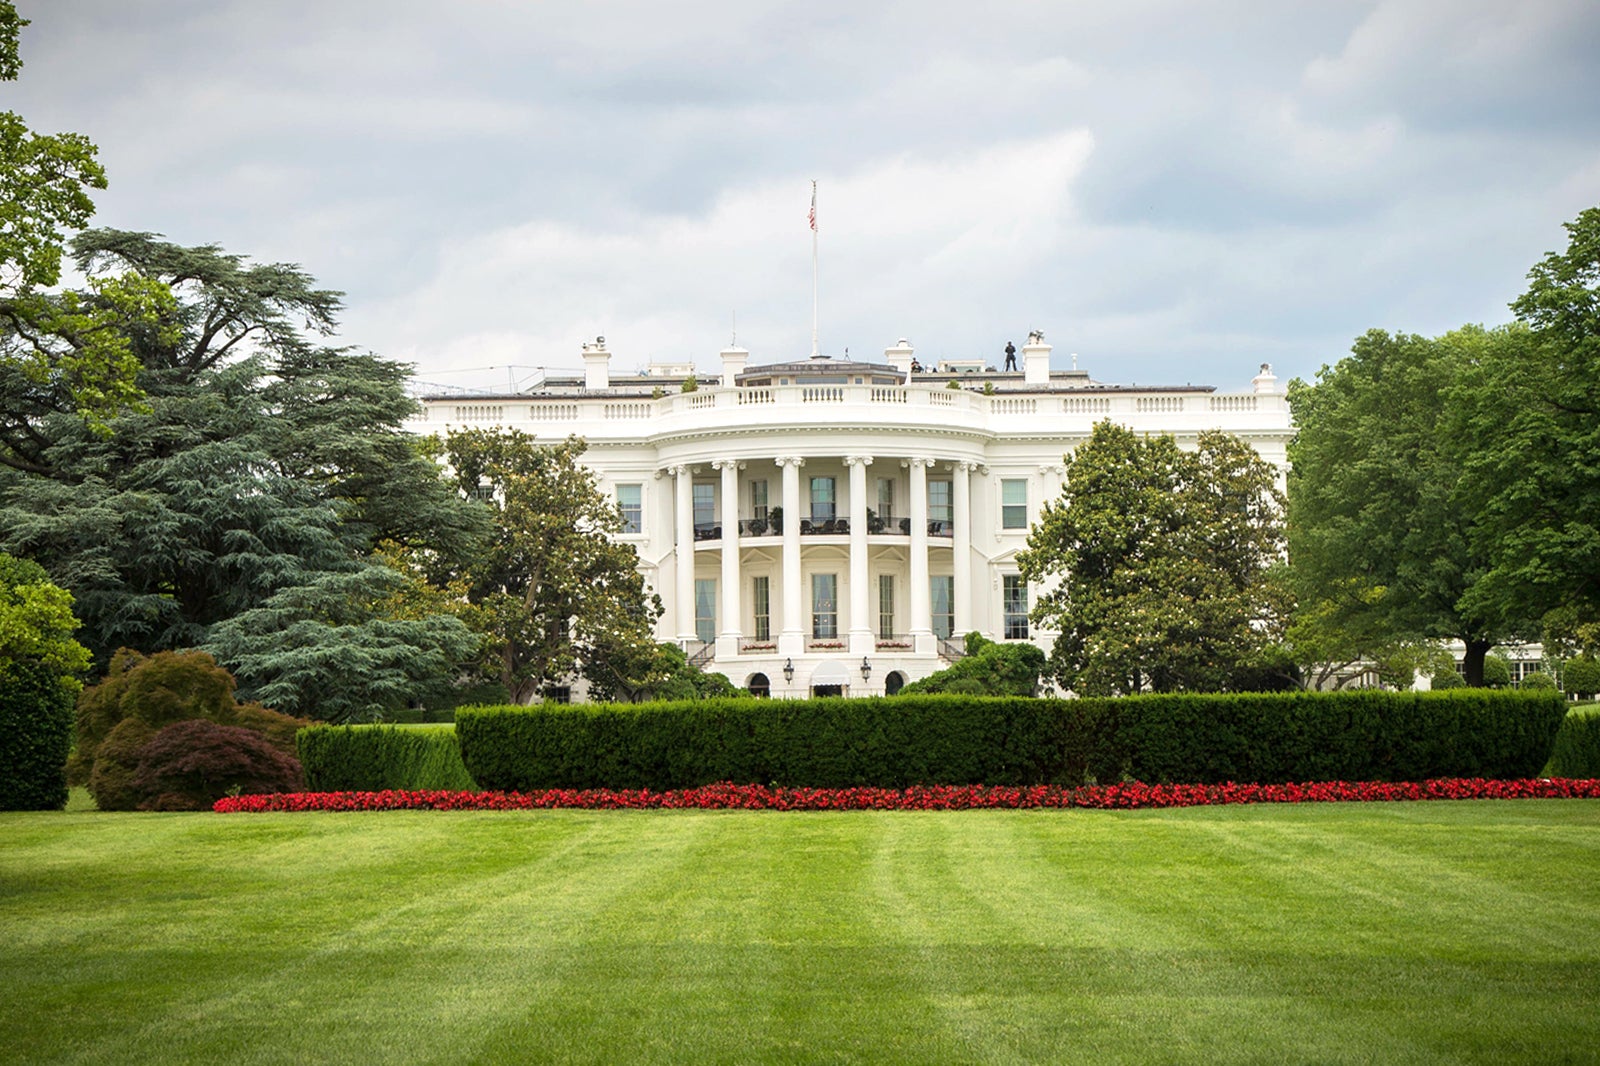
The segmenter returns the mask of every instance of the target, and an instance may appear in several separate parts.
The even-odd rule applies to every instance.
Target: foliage
[[[1519,344],[1515,331],[1462,330],[1436,339],[1371,330],[1356,341],[1350,356],[1320,371],[1315,386],[1293,381],[1288,392],[1298,432],[1289,449],[1288,529],[1294,588],[1300,605],[1293,634],[1312,627],[1323,634],[1301,657],[1379,659],[1389,648],[1456,638],[1465,644],[1467,681],[1481,684],[1483,657],[1491,647],[1517,633],[1519,620],[1489,614],[1473,606],[1467,595],[1486,564],[1475,533],[1475,514],[1461,502],[1467,478],[1441,427],[1449,420],[1445,401],[1468,368],[1486,351]]]
[[[589,699],[601,702],[640,702],[737,696],[740,690],[721,673],[707,671],[690,663],[682,649],[670,642],[644,643],[630,640],[611,647],[596,646],[592,652],[585,655],[582,670],[589,683]]]
[[[333,791],[227,797],[215,803],[217,813],[428,810],[433,811],[588,810],[952,811],[1068,809],[1168,809],[1217,805],[1394,802],[1485,799],[1600,799],[1600,780],[1545,778],[1510,781],[1475,778],[1434,779],[1424,782],[1317,782],[1270,784],[1148,784],[1131,782],[1102,785],[920,785],[903,789],[871,787],[813,788],[727,783],[663,791],[643,789],[552,789],[529,792],[447,791],[438,789]]]
[[[96,429],[75,415],[66,399],[0,367],[0,458],[22,473],[0,479],[0,546],[31,555],[76,596],[98,662],[122,645],[146,652],[208,645],[237,671],[245,690],[273,685],[273,699],[308,707],[311,701],[287,692],[347,692],[341,714],[418,699],[456,672],[455,655],[471,644],[456,621],[411,618],[412,627],[387,612],[394,568],[372,552],[386,541],[415,554],[440,581],[487,533],[487,509],[461,498],[442,476],[435,454],[402,427],[416,407],[405,393],[406,368],[368,355],[319,347],[313,334],[331,330],[339,295],[319,288],[298,268],[284,264],[254,265],[210,246],[183,248],[144,234],[92,230],[73,242],[85,270],[124,269],[177,293],[173,331],[129,333],[146,406],[123,410]]]
[[[620,692],[626,683],[611,680],[604,665],[608,659],[647,652],[654,643],[653,628],[662,611],[658,597],[647,595],[634,546],[611,539],[621,528],[621,514],[614,502],[599,491],[593,473],[578,462],[586,447],[578,438],[543,447],[521,431],[468,430],[450,433],[445,447],[462,493],[471,499],[492,496],[497,522],[488,548],[464,567],[472,625],[488,639],[488,675],[500,681],[517,703],[533,699],[564,683],[579,670]]]
[[[1545,776],[1562,778],[1585,779],[1600,778],[1600,709],[1586,707],[1570,710],[1564,719],[1554,742],[1549,762],[1544,772]]]
[[[72,612],[72,596],[49,582],[46,572],[35,563],[0,553],[0,810],[61,808],[68,797],[64,770],[71,744],[73,703],[82,686],[76,676],[89,666],[89,652],[72,637],[79,624]]]
[[[1043,628],[1058,631],[1049,666],[1059,685],[1081,694],[1228,690],[1256,670],[1279,635],[1284,609],[1268,572],[1282,551],[1281,497],[1274,486],[1274,471],[1246,443],[1220,432],[1202,432],[1195,452],[1182,451],[1170,436],[1145,438],[1106,420],[1067,459],[1066,483],[1060,502],[1047,504],[1017,563],[1028,581],[1047,583],[1030,617]]]
[[[1562,666],[1561,674],[1563,686],[1567,692],[1582,698],[1591,698],[1600,692],[1600,661],[1593,657],[1585,656],[1567,660]]]
[[[1031,643],[997,643],[984,638],[980,633],[972,632],[965,636],[965,656],[945,669],[902,687],[897,696],[915,695],[921,693],[948,693],[999,696],[1034,696],[1038,694],[1039,680],[1046,666],[1046,655]]]
[[[931,695],[877,699],[776,700],[742,699],[627,705],[554,705],[461,709],[455,725],[465,765],[479,785],[496,791],[554,788],[687,788],[721,781],[815,787],[905,787],[918,784],[1071,784],[1125,779],[1189,783],[1355,780],[1414,781],[1453,776],[1523,779],[1543,767],[1566,708],[1564,698],[1554,693],[1472,690],[1456,693],[1382,692],[1164,695],[1064,700]]]
[[[1524,676],[1518,684],[1519,689],[1530,690],[1556,690],[1558,686],[1556,680],[1551,674],[1541,671]]]
[[[464,766],[453,728],[448,726],[400,727],[387,725],[317,726],[300,731],[296,740],[309,791],[418,789],[475,790],[476,786]]]
[[[1431,690],[1459,689],[1468,687],[1468,683],[1464,677],[1453,669],[1440,671],[1431,676]]]
[[[1474,545],[1485,561],[1485,571],[1464,599],[1472,611],[1499,619],[1537,619],[1559,610],[1573,611],[1581,622],[1600,622],[1600,208],[1589,208],[1565,226],[1569,239],[1565,251],[1548,253],[1530,272],[1528,290],[1511,305],[1521,323],[1515,344],[1491,345],[1481,351],[1452,397],[1457,410],[1448,427],[1468,480],[1468,504],[1478,516]]]
[[[240,704],[234,697],[235,680],[205,652],[163,652],[149,657],[125,648],[113,656],[107,678],[82,692],[77,707],[77,747],[68,765],[73,780],[87,784],[100,809],[134,809],[151,797],[138,782],[139,766],[147,746],[168,724],[200,718],[218,725],[246,728],[263,736],[277,750],[292,757],[295,753],[294,733],[309,723],[250,703]]]
[[[220,725],[204,719],[189,719],[165,725],[141,750],[129,787],[140,810],[209,810],[216,801],[227,795],[296,792],[304,788],[299,760],[276,749],[262,734],[247,728]]]
[[[65,678],[57,671],[38,662],[0,657],[0,811],[21,810],[59,810],[67,804],[68,792],[65,767],[71,747],[76,680]]]
[[[698,383],[693,373],[691,373],[681,382],[680,391],[683,393],[692,393],[698,391]]]
[[[1510,662],[1503,655],[1496,653],[1491,653],[1485,657],[1483,672],[1483,686],[1491,688],[1503,688],[1509,686],[1512,680]]]

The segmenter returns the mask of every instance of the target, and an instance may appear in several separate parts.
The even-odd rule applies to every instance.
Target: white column
[[[870,456],[847,456],[845,462],[849,471],[849,516],[850,527],[849,554],[850,610],[848,621],[850,655],[870,655],[875,649],[874,633],[869,608],[869,576],[867,534],[867,485],[866,468],[874,461]]]
[[[914,458],[907,461],[910,474],[910,519],[911,525],[910,564],[910,606],[911,612],[909,633],[916,654],[932,654],[937,650],[931,627],[931,594],[928,555],[928,517],[927,468],[930,460]]]
[[[732,460],[717,460],[711,465],[721,471],[721,551],[722,613],[717,644],[717,658],[725,660],[738,654],[742,625],[740,594],[741,590],[741,557],[739,527],[739,483],[738,472],[745,464]]]
[[[670,469],[676,480],[675,505],[676,602],[677,634],[680,642],[696,640],[694,592],[694,543],[692,486],[694,470],[688,465],[677,465]]]
[[[955,637],[960,639],[972,629],[972,604],[975,598],[972,586],[971,548],[971,499],[970,476],[977,464],[966,462],[953,463],[953,497],[954,521],[952,546],[953,562],[953,623]]]
[[[796,456],[779,457],[775,461],[782,471],[783,528],[782,533],[782,627],[779,634],[777,651],[780,656],[789,657],[803,654],[805,646],[805,631],[802,624],[803,599],[800,536],[800,499],[799,468],[804,465],[804,459]]]

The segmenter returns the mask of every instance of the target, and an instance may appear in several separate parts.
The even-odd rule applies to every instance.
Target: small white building
[[[974,629],[997,641],[1029,640],[1048,650],[1054,635],[1036,631],[1026,618],[1037,593],[1019,576],[1015,561],[1044,503],[1061,495],[1065,456],[1106,418],[1149,434],[1170,434],[1185,445],[1209,428],[1235,433],[1283,471],[1291,428],[1287,398],[1267,365],[1244,389],[1221,393],[1211,386],[1141,387],[1098,383],[1082,371],[1051,371],[1049,346],[1036,334],[1021,351],[1020,371],[996,372],[952,364],[943,372],[923,372],[904,339],[874,362],[822,357],[752,366],[743,348],[720,352],[721,374],[699,377],[692,392],[680,391],[692,373],[613,376],[604,340],[582,346],[583,377],[547,376],[533,393],[427,396],[412,429],[421,434],[502,425],[554,443],[575,434],[589,443],[584,459],[620,505],[647,580],[667,606],[657,634],[744,688],[777,696],[882,694],[941,669],[960,654],[960,636]]]

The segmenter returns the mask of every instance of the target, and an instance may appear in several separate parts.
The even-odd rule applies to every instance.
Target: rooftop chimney
[[[1048,384],[1049,380],[1051,346],[1044,343],[1043,334],[1039,331],[1031,331],[1028,340],[1022,351],[1025,384],[1040,385]]]
[[[585,371],[585,388],[589,390],[603,390],[609,388],[609,365],[610,353],[607,349],[604,336],[597,336],[593,343],[584,343],[582,347],[582,355]]]
[[[1276,376],[1272,373],[1271,364],[1263,362],[1260,366],[1260,373],[1251,381],[1256,394],[1274,394],[1278,392]]]
[[[896,346],[885,349],[885,356],[888,364],[909,377],[914,355],[914,351],[907,339],[901,337]]]
[[[731,346],[721,351],[722,374],[721,385],[726,388],[736,385],[736,376],[744,372],[749,356],[748,350],[735,346]]]

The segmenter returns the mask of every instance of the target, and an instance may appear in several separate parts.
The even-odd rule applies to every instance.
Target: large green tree
[[[1530,270],[1528,290],[1511,305],[1522,327],[1506,331],[1516,342],[1482,346],[1451,396],[1454,414],[1448,425],[1449,445],[1464,470],[1463,502],[1476,516],[1474,548],[1484,562],[1484,573],[1463,596],[1464,607],[1509,627],[1529,619],[1543,619],[1547,637],[1559,642],[1562,631],[1600,621],[1600,208],[1590,208],[1566,225],[1569,238],[1566,251],[1550,253]]]
[[[1062,500],[1048,505],[1017,561],[1025,577],[1046,587],[1031,615],[1040,627],[1058,631],[1049,666],[1059,684],[1082,694],[1132,693],[1141,691],[1216,690],[1256,686],[1281,627],[1282,611],[1268,572],[1282,551],[1281,502],[1272,467],[1243,442],[1221,432],[1202,433],[1194,451],[1182,450],[1171,436],[1144,437],[1108,421],[1095,425],[1091,438],[1069,455]]]
[[[449,671],[470,640],[454,618],[400,626],[380,609],[394,591],[393,569],[372,553],[382,541],[405,546],[446,569],[487,535],[489,510],[454,491],[428,448],[401,425],[416,408],[405,392],[406,368],[369,355],[319,344],[320,335],[333,329],[339,299],[292,265],[255,265],[210,246],[183,248],[143,234],[91,230],[73,243],[85,270],[127,272],[168,288],[176,297],[164,329],[132,331],[126,339],[138,357],[142,406],[122,408],[96,425],[80,417],[71,398],[0,366],[0,474],[0,547],[37,560],[76,597],[87,640],[102,663],[121,645],[148,652],[187,647],[212,647],[251,699],[268,686],[281,706],[300,714],[346,717],[418,698],[423,664]]]
[[[646,590],[634,546],[612,539],[623,525],[617,504],[598,490],[593,473],[579,462],[587,446],[577,438],[545,446],[520,431],[471,430],[451,433],[447,441],[448,458],[465,496],[490,500],[498,518],[490,547],[466,567],[468,597],[477,615],[476,624],[490,642],[490,672],[518,702],[527,702],[565,684],[581,670],[609,692],[623,697],[648,684],[654,654],[653,627],[661,612],[660,600]],[[611,658],[645,661],[645,668],[614,670]]]
[[[1288,391],[1298,433],[1289,448],[1289,550],[1299,610],[1292,633],[1317,632],[1321,641],[1301,641],[1314,656],[1382,659],[1389,649],[1424,641],[1459,640],[1466,648],[1464,668],[1469,684],[1482,684],[1484,655],[1497,643],[1526,632],[1526,619],[1509,612],[1489,610],[1470,594],[1489,566],[1476,508],[1470,505],[1471,479],[1449,437],[1450,403],[1470,368],[1490,353],[1512,353],[1527,344],[1526,330],[1468,328],[1435,338],[1371,330],[1356,341],[1350,356],[1320,371],[1314,386],[1295,381]]]

